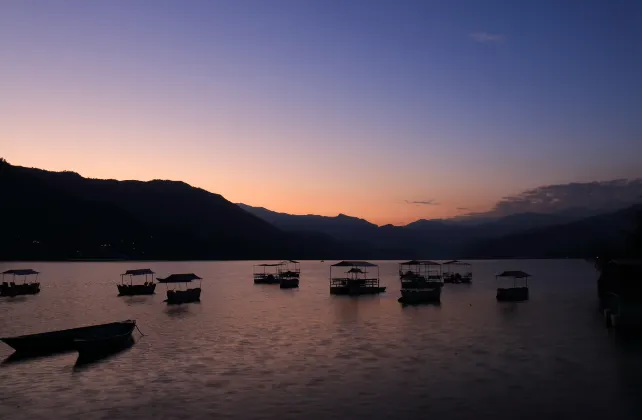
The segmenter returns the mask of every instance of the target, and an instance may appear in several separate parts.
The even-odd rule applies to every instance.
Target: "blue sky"
[[[383,223],[399,223],[422,217],[444,217],[458,214],[456,208],[488,209],[501,197],[546,184],[641,177],[642,139],[642,1],[186,1],[25,1],[0,3],[0,92],[0,147],[9,162],[53,169],[73,169],[87,176],[142,179],[165,178],[179,179],[221,194],[231,200],[295,213],[352,214]],[[407,206],[404,201],[438,201],[439,206]]]

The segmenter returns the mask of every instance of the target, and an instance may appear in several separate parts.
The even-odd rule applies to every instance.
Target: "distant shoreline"
[[[256,259],[148,259],[125,259],[107,258],[103,259],[95,258],[90,258],[86,259],[67,259],[45,260],[0,260],[0,263],[73,263],[100,262],[232,262],[255,261],[273,261],[289,259],[290,258]],[[580,260],[589,261],[592,259],[585,257],[567,257],[563,258],[555,257],[495,257],[491,258],[461,258],[462,261],[486,261],[509,260]],[[406,259],[378,259],[374,258],[365,260],[376,261],[401,261]],[[321,259],[299,259],[302,261],[321,261]],[[434,259],[435,261],[446,260],[451,260],[451,258],[443,259]],[[329,261],[337,261],[340,259],[325,259]],[[363,258],[358,259],[363,260]]]

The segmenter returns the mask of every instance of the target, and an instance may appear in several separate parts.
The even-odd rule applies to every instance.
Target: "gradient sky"
[[[320,1],[292,0],[170,1],[158,0],[52,1],[6,0],[0,2],[0,154],[13,164],[56,170],[73,170],[90,177],[125,179],[178,179],[220,194],[231,200],[284,212],[335,215],[340,212],[382,223],[402,224],[419,218],[445,217],[487,209],[503,196],[547,184],[642,177],[642,1],[477,1]],[[416,200],[432,204],[408,204]]]

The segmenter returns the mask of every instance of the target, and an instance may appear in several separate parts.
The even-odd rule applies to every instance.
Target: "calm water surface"
[[[396,301],[399,295],[396,263],[381,262],[381,278],[388,291],[380,296],[353,298],[329,295],[328,278],[329,262],[303,262],[300,290],[280,290],[277,286],[252,284],[252,262],[50,263],[0,264],[0,269],[32,267],[42,272],[42,293],[25,298],[0,298],[0,337],[134,318],[145,336],[136,335],[136,344],[126,351],[90,365],[75,366],[76,353],[0,365],[0,417],[11,419],[63,418],[102,419],[196,418],[367,419],[410,418],[477,419],[605,418],[642,419],[642,344],[623,341],[608,333],[596,311],[595,271],[586,261],[475,261],[473,285],[445,285],[440,306],[403,307]],[[150,267],[161,275],[177,272],[194,272],[204,277],[202,303],[168,308],[164,303],[164,285],[158,285],[156,296],[117,298],[116,282],[126,269]],[[530,302],[503,305],[494,301],[495,274],[506,269],[522,269],[533,274]],[[0,343],[0,359],[10,356],[11,349]]]

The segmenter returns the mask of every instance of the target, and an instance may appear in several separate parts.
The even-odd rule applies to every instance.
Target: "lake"
[[[0,263],[0,272],[10,268],[33,268],[41,272],[42,291],[39,295],[16,298],[0,298],[0,337],[135,318],[144,336],[135,331],[136,344],[128,350],[93,364],[75,367],[76,353],[0,365],[0,416],[10,419],[65,418],[93,419],[226,418],[251,419],[387,419],[392,418],[493,419],[589,418],[642,419],[642,345],[610,334],[597,310],[596,273],[591,264],[579,260],[473,261],[473,285],[445,284],[440,306],[404,307],[397,302],[399,287],[396,262],[380,262],[382,284],[389,287],[385,294],[355,298],[329,295],[329,262],[303,261],[300,289],[282,291],[278,286],[252,284],[252,262]],[[117,297],[116,283],[127,268],[149,268],[161,275],[191,271],[203,277],[202,303],[166,307],[164,285],[159,284],[153,297]],[[495,273],[516,268],[532,273],[530,302],[498,303],[495,299]],[[12,349],[0,342],[0,360],[10,355]]]

